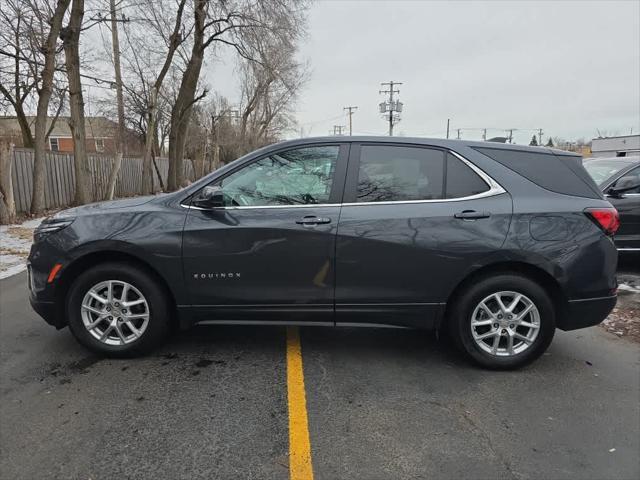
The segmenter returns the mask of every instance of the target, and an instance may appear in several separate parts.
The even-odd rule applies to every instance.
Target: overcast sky
[[[403,81],[399,97],[404,104],[402,120],[396,128],[398,134],[424,136],[444,136],[448,117],[454,134],[457,128],[489,128],[488,136],[504,135],[505,128],[522,129],[514,133],[517,143],[529,142],[534,129],[541,128],[548,134],[572,139],[597,136],[597,128],[612,134],[640,133],[640,1],[588,1],[484,2],[388,1],[318,1],[311,7],[307,39],[301,49],[301,57],[310,60],[312,76],[297,105],[297,117],[306,135],[325,135],[336,124],[347,125],[341,108],[348,105],[359,106],[354,116],[354,133],[385,134],[388,128],[378,113],[380,81]],[[480,138],[482,132],[464,129],[462,138]]]
[[[387,134],[387,126],[378,111],[380,82],[401,81],[399,98],[404,104],[404,111],[395,133],[403,135],[445,137],[447,117],[451,119],[451,136],[456,137],[456,129],[462,128],[462,139],[481,139],[481,128],[487,128],[489,137],[506,135],[504,129],[514,128],[515,143],[528,143],[537,129],[542,128],[545,134],[570,140],[594,138],[598,134],[621,135],[640,132],[640,0],[620,1],[413,1],[381,0],[377,1],[317,0],[310,9],[307,37],[301,46],[299,56],[310,63],[311,76],[296,105],[296,116],[305,136],[327,135],[334,125],[348,125],[342,107],[350,105],[359,107],[353,118],[355,134]],[[202,80],[210,88],[237,102],[238,88],[232,51],[219,50],[215,61],[209,55]],[[86,45],[100,45],[99,31],[90,31],[95,38]],[[103,95],[103,91],[93,88],[90,95]]]

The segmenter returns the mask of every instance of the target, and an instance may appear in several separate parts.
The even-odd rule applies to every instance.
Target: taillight
[[[585,209],[585,214],[601,228],[608,235],[614,235],[618,229],[620,224],[619,215],[616,209],[612,207],[610,208],[589,208]]]

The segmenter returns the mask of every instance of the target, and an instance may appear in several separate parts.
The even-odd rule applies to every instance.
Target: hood
[[[99,202],[76,207],[60,211],[53,218],[59,218],[71,216],[86,215],[95,214],[107,210],[125,209],[140,206],[150,202],[152,200],[160,197],[160,195],[151,195],[147,196],[135,197],[116,200]]]

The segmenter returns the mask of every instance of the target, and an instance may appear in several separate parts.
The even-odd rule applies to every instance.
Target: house
[[[640,134],[630,135],[610,137],[606,137],[594,138],[592,141],[591,150],[594,157],[620,157],[636,155],[640,154]]]
[[[115,139],[117,127],[117,123],[105,117],[99,116],[97,117],[85,117],[86,143],[87,153],[112,155],[116,149],[116,143]],[[46,143],[46,149],[50,151],[69,153],[73,153],[73,141],[69,123],[69,117],[59,116],[56,121]],[[0,116],[0,139],[7,139],[13,142],[16,147],[23,147],[23,141],[17,117],[13,116]],[[144,144],[136,133],[127,129],[125,133],[125,155],[141,155],[144,149]],[[34,134],[35,116],[27,116],[32,134]],[[53,117],[48,117],[47,122],[47,131],[50,127]]]

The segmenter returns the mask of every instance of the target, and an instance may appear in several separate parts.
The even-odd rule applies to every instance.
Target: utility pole
[[[343,129],[347,128],[344,126],[338,125],[334,125],[333,128],[333,135],[336,136],[341,136],[344,134],[343,131]]]
[[[399,121],[403,106],[402,102],[398,101],[394,101],[394,93],[400,94],[400,90],[395,90],[394,87],[403,84],[400,82],[389,81],[381,83],[382,87],[388,86],[389,90],[379,90],[379,94],[389,94],[389,100],[379,104],[380,112],[388,116],[389,128],[389,136],[393,136],[394,121]]]
[[[513,130],[515,129],[508,129],[509,133],[509,135],[508,139],[510,144],[512,143],[512,138]]]
[[[486,141],[486,136],[487,130],[485,127],[483,130],[483,137],[482,135],[483,141]]]
[[[542,137],[543,133],[544,133],[542,128],[539,128],[538,131],[538,144],[541,146],[543,146]]]
[[[343,110],[347,110],[348,111],[349,121],[349,134],[351,137],[352,133],[352,116],[355,110],[359,109],[358,108],[357,106],[347,106],[349,107],[344,107]]]
[[[450,119],[447,119],[446,137],[448,139],[449,139],[450,123]]]
[[[457,138],[458,140],[461,139],[461,130],[459,127],[457,130]]]

